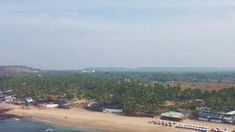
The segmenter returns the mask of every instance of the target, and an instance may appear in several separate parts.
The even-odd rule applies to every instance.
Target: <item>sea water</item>
[[[26,119],[22,119],[14,118],[12,119],[0,120],[0,132],[93,132],[95,131],[80,129],[64,128],[51,125],[45,123],[32,120]]]

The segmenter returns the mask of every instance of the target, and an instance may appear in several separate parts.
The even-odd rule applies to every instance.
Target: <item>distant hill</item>
[[[188,67],[184,68],[178,67],[147,67],[131,68],[114,67],[95,67],[91,68],[82,69],[85,70],[92,71],[109,72],[180,72],[178,73],[185,72],[235,72],[235,68],[192,68]]]
[[[40,69],[35,69],[31,67],[23,66],[0,66],[0,73],[32,73],[40,71],[38,70]]]

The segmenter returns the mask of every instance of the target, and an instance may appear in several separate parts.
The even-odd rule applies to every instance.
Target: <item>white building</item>
[[[232,112],[225,113],[225,114],[223,118],[223,122],[227,123],[231,123],[231,124],[235,122],[235,111],[230,111]]]
[[[16,99],[15,95],[13,94],[13,90],[9,90],[5,91],[0,91],[0,102],[11,103]]]

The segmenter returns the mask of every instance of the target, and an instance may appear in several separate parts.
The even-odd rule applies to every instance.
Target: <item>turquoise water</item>
[[[93,132],[95,131],[75,129],[62,128],[54,126],[44,123],[36,121],[25,119],[9,119],[5,120],[0,120],[0,132]]]

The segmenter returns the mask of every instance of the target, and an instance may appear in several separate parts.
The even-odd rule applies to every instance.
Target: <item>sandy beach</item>
[[[137,132],[185,132],[190,131],[192,130],[175,129],[177,128],[171,127],[167,127],[159,125],[148,124],[148,121],[152,121],[154,119],[152,118],[148,118],[130,117],[117,115],[109,113],[93,112],[89,111],[79,108],[66,110],[62,109],[44,109],[32,107],[25,109],[19,106],[7,104],[0,104],[0,109],[6,108],[10,108],[12,110],[8,111],[8,114],[14,114],[18,116],[23,116],[25,115],[33,117],[31,118],[33,119],[42,121],[47,122],[61,126],[65,127],[82,128],[87,128],[108,132],[132,132],[130,131]],[[181,123],[186,123],[196,125],[207,126],[210,128],[227,128],[231,130],[235,129],[234,125],[221,124],[205,122],[190,120],[185,120]]]

